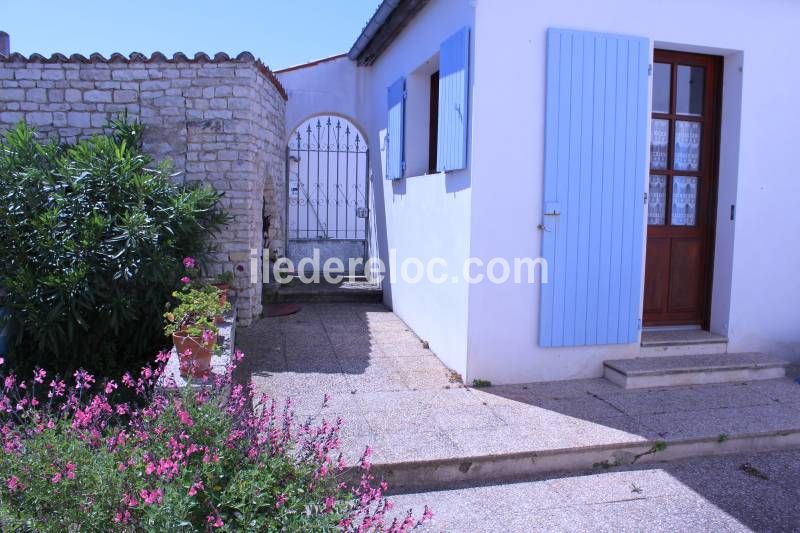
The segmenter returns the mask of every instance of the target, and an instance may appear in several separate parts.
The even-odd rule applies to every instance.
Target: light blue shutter
[[[439,90],[437,164],[437,171],[448,171],[466,168],[467,150],[467,131],[469,96],[469,27],[464,27],[441,44],[440,51]]]
[[[550,29],[547,38],[546,130],[545,153],[543,257],[548,261],[549,282],[542,285],[540,308],[540,346],[567,346],[629,343],[637,341],[640,315],[642,245],[646,136],[649,119],[647,105],[649,40],[644,38]]]
[[[388,111],[386,144],[387,154],[387,166],[386,179],[397,179],[402,178],[405,170],[404,153],[405,107],[405,78],[400,78],[388,88]]]

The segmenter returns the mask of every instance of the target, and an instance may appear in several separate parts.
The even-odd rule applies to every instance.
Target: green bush
[[[154,166],[141,149],[142,126],[123,119],[111,122],[112,135],[94,137],[72,146],[38,142],[34,131],[23,123],[6,133],[0,144],[0,285],[7,293],[0,305],[10,309],[11,346],[8,359],[22,369],[37,366],[64,372],[80,367],[105,375],[119,374],[123,369],[136,368],[167,343],[163,334],[162,315],[182,269],[181,260],[187,255],[201,256],[208,251],[209,234],[227,220],[218,207],[219,195],[209,187],[180,186],[172,182],[169,163]]]

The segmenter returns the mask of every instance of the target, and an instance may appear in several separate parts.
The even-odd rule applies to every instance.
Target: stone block
[[[23,89],[15,88],[4,88],[0,90],[0,100],[5,102],[10,101],[20,101],[24,100],[25,95],[25,91]]]
[[[164,90],[170,88],[170,82],[166,80],[149,80],[147,81],[143,81],[139,84],[142,91],[159,90]]]
[[[99,90],[89,90],[84,93],[83,96],[85,102],[89,102],[98,103],[98,102],[109,103],[112,101],[112,96],[111,92],[107,91]]]
[[[51,70],[47,69],[42,71],[42,79],[47,80],[61,80],[65,79],[65,75],[64,71],[60,69],[56,70],[56,69]]]
[[[64,102],[65,98],[65,89],[47,89],[47,100],[52,103],[57,103]]]
[[[80,102],[82,99],[82,94],[80,90],[76,89],[70,89],[64,89],[64,98],[66,102]]]
[[[113,93],[113,101],[117,103],[131,103],[137,100],[138,95],[137,91],[131,90],[115,90]]]
[[[51,125],[53,121],[53,114],[50,112],[31,112],[26,114],[26,122],[31,125],[36,126]]]
[[[91,127],[105,127],[110,117],[106,113],[96,112],[91,114]]]
[[[53,113],[53,126],[60,128],[67,126],[67,113],[63,111],[58,111]]]
[[[15,79],[20,80],[40,80],[42,76],[42,71],[39,69],[17,69],[15,73]]]
[[[90,113],[86,112],[69,112],[67,115],[67,123],[69,126],[81,128],[90,127],[91,124]]]
[[[148,80],[149,78],[147,70],[143,69],[116,69],[111,72],[112,79],[117,80],[123,81],[140,80]]]
[[[38,88],[33,89],[28,89],[26,92],[26,99],[29,101],[39,103],[43,103],[47,102],[47,98],[46,89]]]
[[[154,105],[158,107],[173,107],[178,106],[183,107],[185,103],[185,98],[182,96],[163,96],[154,99]]]
[[[90,67],[80,68],[78,78],[85,81],[106,81],[111,79],[110,72],[104,69],[98,69]]]
[[[224,98],[212,98],[209,103],[210,103],[210,107],[213,109],[227,109],[228,105],[228,101]]]
[[[7,124],[15,124],[24,119],[24,113],[21,112],[5,111],[0,113],[0,122]]]

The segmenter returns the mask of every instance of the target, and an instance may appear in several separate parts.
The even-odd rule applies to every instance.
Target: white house
[[[276,73],[288,93],[287,134],[318,116],[338,116],[359,130],[369,147],[369,252],[387,261],[445,259],[435,266],[446,281],[384,279],[385,300],[447,365],[466,378],[506,383],[600,376],[604,360],[668,353],[755,351],[800,360],[800,253],[788,239],[800,231],[800,182],[797,175],[800,71],[795,66],[800,5],[790,0],[705,0],[666,2],[655,0],[565,0],[554,2],[515,0],[384,0],[348,53]],[[547,260],[547,283],[520,283],[469,282],[462,271],[470,260],[470,271],[489,273],[493,258],[539,258]],[[670,341],[656,350],[652,339]]]

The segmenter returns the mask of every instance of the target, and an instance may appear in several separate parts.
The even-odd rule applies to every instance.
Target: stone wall
[[[209,273],[214,274],[227,270],[235,272],[239,322],[246,326],[261,313],[261,250],[266,244],[283,254],[285,139],[285,92],[271,72],[248,52],[233,58],[218,53],[213,59],[202,53],[191,59],[180,53],[169,59],[157,52],[149,58],[137,53],[127,57],[115,53],[109,60],[97,54],[88,57],[55,55],[48,58],[35,54],[29,57],[13,54],[6,58],[0,57],[0,131],[25,120],[46,137],[56,137],[68,142],[103,132],[108,120],[124,111],[145,125],[144,146],[146,152],[158,160],[171,159],[179,175],[178,180],[208,182],[223,194],[222,205],[233,218],[218,237]],[[270,222],[266,243],[262,219],[266,217]],[[250,282],[254,257],[255,261],[257,283]]]

